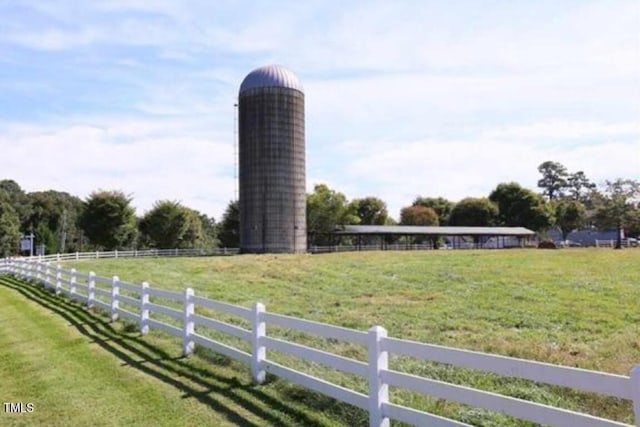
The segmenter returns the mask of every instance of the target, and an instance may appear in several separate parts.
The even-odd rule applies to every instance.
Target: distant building
[[[566,240],[571,244],[576,244],[582,246],[596,246],[596,241],[615,240],[617,239],[617,230],[613,229],[609,230],[600,230],[593,228],[578,230],[568,233]],[[561,230],[557,228],[550,229],[547,234],[549,238],[558,244],[561,244],[563,239]]]

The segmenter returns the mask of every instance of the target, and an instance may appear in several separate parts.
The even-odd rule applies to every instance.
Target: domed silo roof
[[[252,89],[259,88],[279,87],[294,89],[304,93],[302,84],[297,76],[291,71],[279,65],[267,65],[254,70],[247,75],[241,84],[239,93]]]

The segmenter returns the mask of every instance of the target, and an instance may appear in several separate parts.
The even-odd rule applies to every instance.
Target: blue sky
[[[340,1],[184,1],[172,0],[38,1],[0,1],[0,157],[0,178],[16,179],[27,191],[55,189],[85,197],[95,189],[120,189],[131,194],[140,215],[159,199],[175,200],[218,218],[234,194],[234,106],[238,88],[246,73],[268,63],[282,64],[296,73],[306,89],[307,187],[322,182],[352,198],[375,195],[386,201],[393,217],[417,196],[443,196],[455,201],[467,196],[486,196],[499,182],[514,181],[535,190],[539,164],[546,160],[560,161],[571,171],[583,170],[595,182],[621,177],[640,179],[640,5],[638,1]]]

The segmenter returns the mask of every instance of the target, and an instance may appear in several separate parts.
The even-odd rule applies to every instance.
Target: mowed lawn
[[[0,426],[159,426],[292,426],[305,425],[320,426],[337,424],[319,411],[299,410],[295,404],[283,405],[281,388],[265,386],[259,389],[252,385],[248,375],[239,375],[243,368],[227,360],[204,357],[181,358],[179,344],[161,335],[151,334],[143,339],[121,322],[112,325],[102,316],[89,312],[81,305],[64,301],[39,287],[24,284],[11,278],[0,276],[0,395],[3,405],[0,409]],[[7,413],[5,403],[22,403],[24,413]]]
[[[104,276],[118,275],[123,280],[135,282],[149,281],[151,285],[166,289],[195,288],[196,294],[248,307],[257,301],[265,302],[268,311],[364,330],[376,324],[385,327],[391,336],[627,375],[632,367],[640,361],[640,250],[580,249],[554,250],[528,250],[494,251],[367,252],[317,255],[251,255],[220,257],[96,260],[67,263],[63,266]],[[206,371],[201,375],[225,375],[238,381],[237,388],[265,394],[262,401],[249,397],[250,404],[265,408],[262,414],[244,410],[245,418],[272,416],[256,425],[274,424],[365,425],[367,415],[278,381],[252,389],[248,384],[248,368],[221,358],[218,364],[197,357],[179,361],[182,370],[189,370],[182,364],[196,364]],[[537,384],[401,358],[391,358],[392,367],[422,375],[633,423],[632,407],[626,402]],[[531,425],[513,419],[457,404],[392,390],[392,400],[478,425],[489,426]],[[126,338],[142,345],[156,346],[176,358],[181,346],[160,334],[141,338],[132,332]],[[222,421],[209,424],[241,423],[229,416],[235,401],[223,394],[221,406],[196,404],[208,417],[215,411]],[[273,330],[294,340],[323,347],[350,357],[363,358],[363,351],[331,342],[321,342]],[[295,361],[306,371],[356,389],[367,386],[361,381]],[[178,376],[173,385],[170,380],[160,381],[179,396],[173,405],[184,405],[195,399],[184,398],[183,378]],[[139,370],[132,374],[148,378],[148,373]],[[219,391],[206,394],[213,400]],[[57,317],[45,311],[46,318]],[[174,379],[172,371],[164,373]],[[8,291],[0,286],[1,295]],[[286,402],[284,407],[273,402]]]

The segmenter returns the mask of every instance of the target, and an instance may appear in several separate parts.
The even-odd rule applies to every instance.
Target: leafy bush
[[[556,249],[557,247],[555,243],[553,241],[549,240],[545,240],[538,243],[538,249]]]

